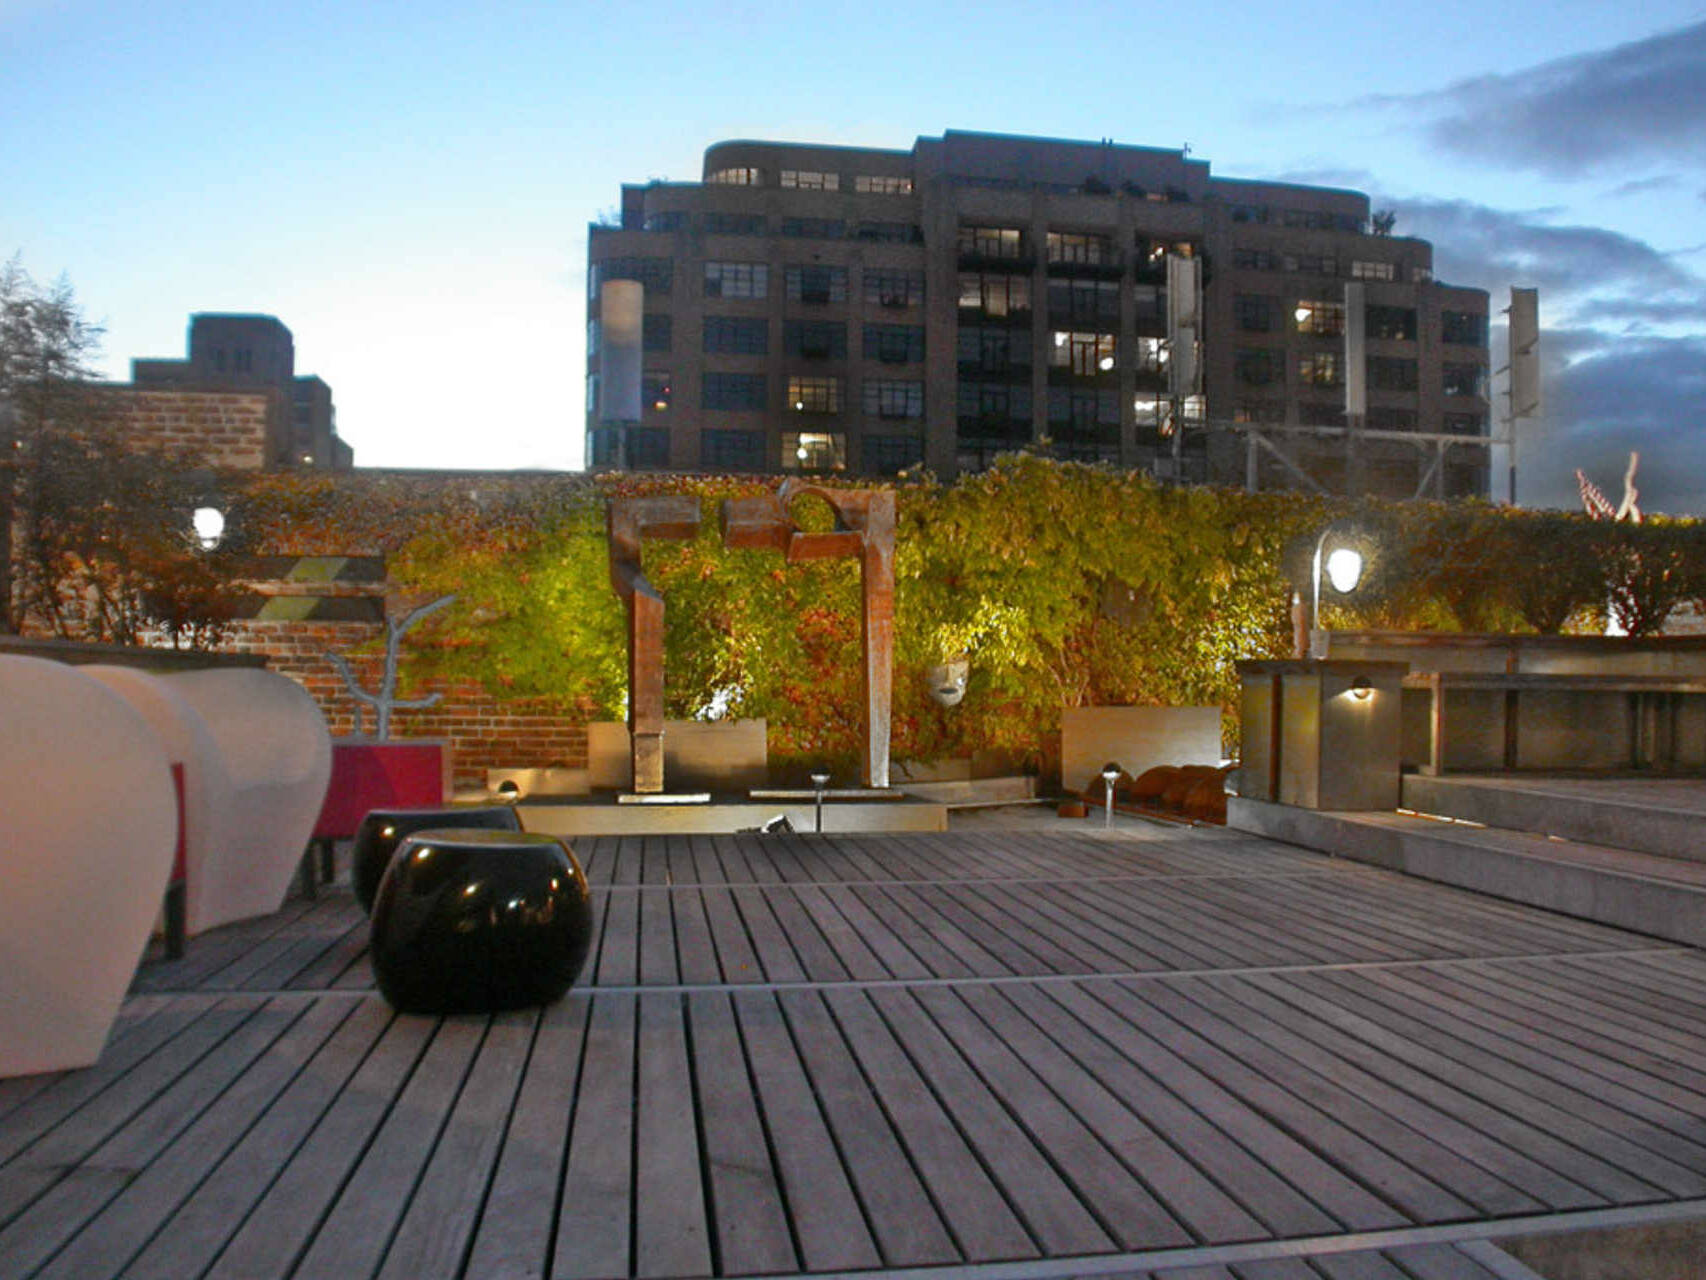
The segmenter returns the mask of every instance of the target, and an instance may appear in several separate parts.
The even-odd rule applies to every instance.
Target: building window
[[[782,169],[779,174],[779,185],[784,188],[795,188],[805,190],[814,190],[835,191],[839,190],[840,175],[836,173]]]
[[[595,317],[588,320],[587,333],[587,356],[597,355],[601,346],[601,332],[602,328],[601,321]]]
[[[1233,421],[1241,423],[1266,424],[1283,423],[1285,419],[1285,405],[1278,402],[1246,401],[1234,404]]]
[[[1062,369],[1079,376],[1099,376],[1112,372],[1116,365],[1116,337],[1111,334],[1081,331],[1054,331],[1048,350],[1050,368]]]
[[[986,316],[998,318],[1016,314],[1029,314],[1031,307],[1031,281],[1029,276],[1001,273],[960,273],[959,308],[971,310],[981,310]]]
[[[1444,433],[1458,435],[1479,436],[1485,434],[1485,415],[1477,413],[1447,413],[1443,415],[1442,426]]]
[[[1283,213],[1283,224],[1288,227],[1316,230],[1328,230],[1358,232],[1363,230],[1363,221],[1354,215],[1320,210],[1285,209]]]
[[[922,231],[914,223],[865,221],[857,224],[853,238],[863,241],[885,243],[922,243]]]
[[[962,373],[1003,373],[1029,369],[1031,352],[1029,332],[990,327],[961,326],[957,335],[957,364]]]
[[[1343,364],[1338,352],[1334,351],[1311,352],[1300,357],[1298,364],[1299,379],[1305,385],[1320,387],[1342,385],[1344,380]]]
[[[683,229],[688,225],[688,214],[680,209],[650,213],[645,216],[642,229],[649,232],[671,232]]]
[[[1365,336],[1370,339],[1393,340],[1415,340],[1417,335],[1417,313],[1415,309],[1380,305],[1368,305],[1365,314]]]
[[[1120,304],[1119,282],[1079,279],[1051,279],[1046,287],[1051,320],[1070,323],[1074,322],[1118,327]]]
[[[706,212],[703,218],[703,229],[708,234],[739,235],[764,235],[767,230],[767,220],[764,215],[726,212]]]
[[[1383,390],[1415,391],[1418,386],[1418,365],[1415,359],[1369,356],[1367,364],[1369,386]]]
[[[668,353],[671,349],[672,337],[672,315],[665,313],[645,313],[642,318],[642,347],[644,351]]]
[[[1134,308],[1134,318],[1140,328],[1148,324],[1159,324],[1165,321],[1165,290],[1159,286],[1138,284],[1131,289]]]
[[[825,239],[842,239],[845,235],[845,221],[836,219],[798,217],[782,218],[779,230],[783,237]]]
[[[605,259],[593,264],[589,273],[589,296],[597,299],[602,284],[608,281],[622,279],[639,281],[648,295],[668,295],[671,291],[673,272],[673,259],[666,257],[624,257]]]
[[[1384,406],[1371,406],[1366,417],[1366,424],[1370,429],[1401,431],[1415,431],[1417,424],[1417,415],[1415,410],[1407,408]]]
[[[1232,222],[1248,224],[1266,224],[1270,218],[1270,210],[1268,206],[1252,204],[1237,204],[1230,207],[1229,215]]]
[[[703,324],[702,349],[707,354],[766,354],[768,350],[768,321],[761,317],[745,317],[706,315]]]
[[[1108,264],[1114,262],[1114,253],[1110,237],[1100,234],[1088,234],[1057,232],[1050,231],[1046,235],[1046,253],[1048,262],[1055,263],[1094,265]]]
[[[787,354],[817,359],[829,358],[844,359],[847,353],[846,326],[844,322],[798,321],[786,321],[784,333],[784,348]]]
[[[645,411],[663,412],[670,409],[672,401],[671,380],[669,372],[664,371],[646,370],[642,376],[642,404]]]
[[[1278,350],[1263,348],[1241,348],[1236,350],[1234,360],[1235,374],[1239,382],[1249,385],[1284,385],[1284,353]]]
[[[1082,388],[1050,387],[1048,394],[1048,422],[1057,434],[1062,427],[1078,434],[1107,435],[1110,429],[1117,430],[1119,423],[1119,400],[1117,391]]]
[[[916,380],[866,379],[862,386],[862,409],[865,415],[887,419],[915,419],[924,415],[924,383]]]
[[[1423,266],[1412,266],[1410,272],[1410,278],[1413,283],[1425,283],[1433,281],[1433,274],[1431,268]]]
[[[704,264],[704,296],[709,297],[762,299],[767,298],[768,284],[768,264],[751,262],[709,261]]]
[[[1338,263],[1334,257],[1326,255],[1309,255],[1289,254],[1284,256],[1284,265],[1287,272],[1325,276],[1336,276],[1338,272]]]
[[[957,413],[962,436],[968,426],[978,429],[978,434],[998,434],[1010,437],[1029,438],[1031,418],[1031,394],[1028,386],[961,379],[957,393]]]
[[[864,301],[869,304],[898,308],[922,304],[925,292],[925,273],[921,270],[882,268],[867,268],[863,273],[862,280]]]
[[[958,252],[963,255],[1000,259],[1017,260],[1023,256],[1023,235],[1021,229],[992,226],[961,226],[958,230]]]
[[[709,471],[762,471],[767,469],[765,432],[760,431],[717,429],[703,429],[699,432],[701,469]]]
[[[1235,247],[1233,251],[1233,265],[1235,269],[1266,271],[1271,272],[1281,270],[1281,264],[1279,258],[1269,250],[1244,247]]]
[[[1274,299],[1264,296],[1240,294],[1234,298],[1235,323],[1240,330],[1252,332],[1269,332],[1273,329]]]
[[[704,179],[708,185],[756,186],[761,184],[760,170],[755,167],[735,167],[713,171]]]
[[[814,304],[842,303],[846,301],[847,271],[845,267],[818,265],[790,265],[785,268],[786,297],[791,300]]]
[[[634,469],[663,469],[669,465],[669,431],[663,428],[623,427],[596,428],[588,433],[588,464],[595,467],[622,467]]]
[[[787,404],[793,412],[815,413],[839,413],[842,405],[842,380],[836,377],[820,377],[795,375],[789,377],[787,385]]]
[[[763,411],[766,407],[767,391],[765,374],[755,374],[706,371],[703,375],[701,401],[701,408],[709,410],[742,411]]]
[[[923,326],[884,324],[866,324],[863,329],[863,357],[868,360],[872,359],[891,364],[921,362],[925,355],[925,332]]]
[[[914,188],[911,178],[882,175],[856,175],[854,179],[854,190],[859,193],[902,195],[910,194]]]
[[[861,438],[861,462],[864,473],[879,475],[893,475],[922,461],[923,457],[923,441],[915,435],[867,434]]]
[[[1350,264],[1350,274],[1352,278],[1385,281],[1393,281],[1396,277],[1396,268],[1393,263],[1362,260],[1353,260]]]
[[[1476,345],[1486,345],[1486,316],[1480,313],[1449,310],[1441,312],[1442,326],[1442,338],[1445,343]]]
[[[1345,309],[1343,304],[1321,300],[1299,299],[1294,308],[1293,317],[1299,333],[1315,336],[1337,336],[1343,334],[1345,326]]]
[[[782,439],[782,467],[788,471],[844,471],[846,464],[846,439],[843,433],[784,432]]]
[[[1478,396],[1482,394],[1484,370],[1480,364],[1445,363],[1443,367],[1443,393],[1449,396]]]
[[[1147,376],[1158,376],[1164,372],[1168,364],[1170,352],[1166,341],[1158,337],[1138,337],[1134,343],[1134,369],[1140,378]]]

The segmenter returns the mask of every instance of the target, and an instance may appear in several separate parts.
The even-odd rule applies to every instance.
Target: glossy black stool
[[[520,831],[521,825],[513,807],[500,805],[483,807],[380,809],[369,811],[357,828],[352,855],[352,882],[355,893],[364,911],[371,912],[380,881],[395,850],[409,834],[429,828],[467,828]]]
[[[370,924],[370,957],[380,991],[395,1009],[415,1014],[480,1013],[552,1003],[565,993],[581,971],[593,937],[590,895],[583,871],[565,843],[551,835],[474,829],[440,829],[417,832],[402,843],[381,881]]]

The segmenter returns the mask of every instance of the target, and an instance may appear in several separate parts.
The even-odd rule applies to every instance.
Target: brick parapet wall
[[[264,469],[275,454],[282,395],[272,390],[218,392],[195,390],[143,390],[132,387],[113,387],[109,391],[125,433],[140,446],[190,449],[215,467],[251,470]]]
[[[486,768],[584,767],[588,756],[585,720],[530,700],[498,701],[475,682],[430,682],[417,686],[402,683],[397,696],[408,700],[438,691],[445,696],[432,708],[393,711],[391,733],[393,738],[437,738],[451,742],[455,786],[482,787]],[[267,655],[270,669],[298,681],[316,698],[335,737],[355,733],[357,705],[327,653],[345,655],[364,690],[377,691],[383,676],[383,654],[349,655],[349,651],[383,636],[383,628],[375,624],[290,621],[244,621],[235,625],[228,648]],[[375,730],[372,711],[364,707],[367,733]]]

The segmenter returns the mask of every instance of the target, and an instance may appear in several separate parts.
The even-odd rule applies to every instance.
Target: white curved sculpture
[[[272,913],[282,906],[322,805],[330,775],[332,755],[330,734],[317,704],[301,686],[283,676],[256,668],[219,668],[153,677],[198,718],[212,740],[215,754],[186,770],[186,791],[190,774],[200,773],[196,788],[203,847],[196,857],[201,874],[190,873],[190,933],[240,919]]]
[[[156,732],[121,696],[69,665],[29,657],[0,654],[0,1077],[85,1066],[97,1060],[158,914],[171,867],[177,832],[177,807],[168,759]]]

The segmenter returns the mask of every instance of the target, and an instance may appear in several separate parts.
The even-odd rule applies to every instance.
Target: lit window
[[[1396,268],[1394,263],[1359,260],[1352,260],[1350,267],[1350,275],[1354,278],[1387,281],[1395,280]]]
[[[1343,367],[1338,353],[1333,351],[1307,353],[1299,359],[1298,370],[1300,380],[1306,385],[1321,386],[1335,386],[1343,384]]]
[[[736,167],[712,171],[706,178],[706,183],[713,185],[728,185],[751,186],[760,184],[760,171],[754,167]]]
[[[1002,317],[1018,313],[1029,313],[1031,306],[1030,277],[1000,273],[961,273],[959,308],[980,310],[990,317]]]
[[[789,377],[787,385],[787,402],[789,409],[795,412],[814,413],[835,413],[840,411],[842,402],[841,379],[834,377],[813,377],[796,375]]]
[[[1445,363],[1443,367],[1443,394],[1451,396],[1480,396],[1483,389],[1484,369],[1478,364]]]
[[[1345,321],[1344,304],[1320,300],[1300,299],[1294,308],[1293,316],[1298,332],[1316,336],[1336,336],[1344,333]]]
[[[963,255],[1002,259],[1019,259],[1023,254],[1023,236],[1020,229],[989,226],[961,226],[958,230],[958,252]]]
[[[1047,358],[1051,367],[1068,370],[1076,376],[1100,376],[1112,372],[1116,365],[1116,340],[1115,335],[1080,331],[1053,331]]]
[[[784,432],[783,436],[782,465],[785,470],[811,471],[844,470],[846,463],[845,434],[839,433]]]
[[[794,188],[806,190],[818,190],[835,191],[839,189],[839,174],[811,171],[790,170],[784,169],[779,173],[779,185],[785,188]]]
[[[855,192],[864,193],[900,195],[909,194],[914,190],[911,178],[879,175],[856,175],[854,181]]]

